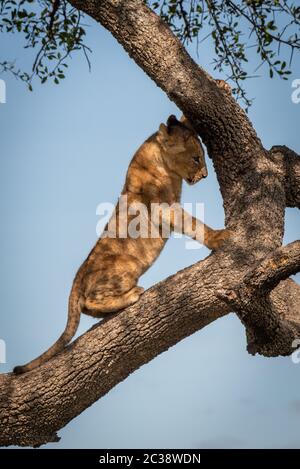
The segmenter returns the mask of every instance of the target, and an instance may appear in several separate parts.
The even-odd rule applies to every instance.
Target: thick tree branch
[[[224,291],[218,292],[218,296],[229,304],[238,315],[246,327],[248,338],[248,351],[252,353],[260,353],[267,356],[288,355],[293,352],[293,343],[294,339],[300,336],[300,323],[290,318],[284,318],[279,314],[274,305],[270,296],[270,292],[278,285],[280,281],[300,271],[300,240],[283,247],[279,248],[260,262],[254,269],[247,273],[240,283],[235,286]]]
[[[225,279],[221,264],[222,256],[218,254],[209,258],[197,265],[183,271],[152,288],[143,295],[138,303],[93,328],[77,340],[61,354],[39,368],[21,376],[10,374],[0,376],[0,445],[38,445],[55,440],[56,431],[64,426],[73,418],[110,390],[114,386],[127,377],[130,373],[185,337],[202,328],[217,318],[229,312],[228,306],[214,295],[215,285],[222,285]]]
[[[292,150],[285,146],[273,146],[270,151],[272,157],[277,159],[281,158],[283,161],[283,166],[285,174],[286,205],[288,207],[295,207],[300,208],[300,156]]]
[[[246,271],[233,271],[233,267],[224,252],[218,252],[199,263],[178,273],[148,290],[141,298],[138,303],[96,326],[79,338],[59,355],[40,367],[27,374],[17,376],[12,373],[0,376],[0,445],[36,446],[53,441],[59,441],[56,432],[135,370],[184,338],[229,312],[231,307],[215,293],[229,285],[232,278],[241,281]],[[286,312],[286,302],[277,305],[277,309],[283,317]],[[277,294],[275,289],[275,303],[281,297],[281,293]],[[296,298],[300,300],[299,290]]]
[[[279,283],[279,282],[300,271],[300,241],[296,241],[287,245],[277,249],[260,262],[258,264],[254,269],[249,271],[246,276],[242,280],[242,282],[231,290],[235,295],[237,297],[245,297],[247,296],[250,301],[252,296],[264,294],[265,295],[269,294]]]

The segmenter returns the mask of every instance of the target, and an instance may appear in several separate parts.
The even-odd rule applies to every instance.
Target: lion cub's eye
[[[193,160],[196,164],[199,164],[199,158],[196,156],[195,157],[194,155]]]

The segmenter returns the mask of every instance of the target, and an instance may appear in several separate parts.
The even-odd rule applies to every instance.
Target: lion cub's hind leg
[[[100,318],[106,314],[116,312],[125,308],[137,302],[144,289],[141,287],[136,286],[127,292],[122,295],[114,296],[106,296],[99,294],[93,294],[93,296],[86,299],[84,308],[82,313],[89,315],[93,317]]]
[[[144,289],[136,285],[142,272],[142,266],[138,259],[130,255],[112,255],[102,256],[100,269],[92,271],[89,278],[87,278],[85,292],[86,290],[85,303],[82,312],[88,315],[99,318],[103,317],[106,313],[113,313],[123,309],[137,302]]]

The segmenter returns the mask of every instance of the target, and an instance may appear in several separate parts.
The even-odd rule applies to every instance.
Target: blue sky
[[[182,114],[165,95],[126,54],[108,32],[92,22],[87,41],[93,50],[91,74],[83,58],[74,56],[66,80],[60,85],[36,85],[32,94],[21,83],[6,74],[7,103],[0,106],[1,143],[0,180],[2,225],[0,278],[2,306],[0,337],[7,342],[7,364],[0,366],[1,372],[10,371],[13,366],[34,358],[56,340],[65,325],[68,295],[74,275],[96,240],[97,207],[100,202],[115,202],[121,190],[129,161],[137,148],[171,113]],[[69,448],[119,448],[282,447],[300,447],[299,427],[300,407],[300,365],[293,364],[290,358],[269,359],[247,355],[244,328],[232,313],[181,342],[140,369],[60,431],[61,442],[46,447]],[[300,77],[299,61],[289,82],[262,78],[249,81],[246,86],[250,96],[256,97],[249,116],[267,149],[275,144],[286,144],[300,154],[299,139],[300,106],[291,102],[292,80]],[[147,287],[206,256],[207,249],[186,250],[184,239],[171,239],[159,259],[141,279],[140,284]],[[222,228],[224,217],[220,192],[209,160],[209,178],[194,187],[184,186],[183,201],[205,203],[205,222],[216,228]],[[2,54],[29,67],[33,56],[22,51],[20,38],[2,38]],[[285,243],[299,238],[300,218],[297,209],[287,209]],[[212,73],[210,45],[204,45],[197,60]],[[79,335],[95,323],[91,318],[83,317],[80,326]]]

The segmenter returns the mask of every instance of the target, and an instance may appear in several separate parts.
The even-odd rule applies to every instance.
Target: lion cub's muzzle
[[[208,176],[208,172],[206,167],[204,167],[197,171],[197,173],[192,177],[188,177],[186,180],[190,186],[191,185],[195,184],[198,182],[202,179],[207,177]]]

